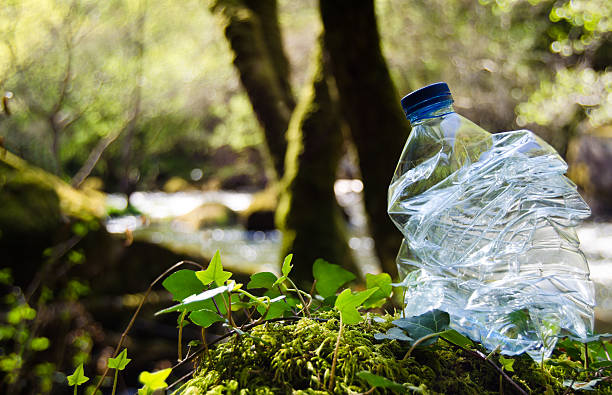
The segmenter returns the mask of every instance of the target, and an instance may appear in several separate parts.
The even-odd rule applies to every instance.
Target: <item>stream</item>
[[[128,200],[143,216],[130,215],[108,219],[106,226],[110,233],[121,234],[129,230],[135,239],[161,245],[177,253],[203,258],[212,257],[216,250],[220,251],[224,266],[231,270],[252,273],[260,271],[278,272],[279,252],[281,237],[280,231],[248,231],[240,224],[224,227],[194,229],[177,219],[208,202],[221,204],[236,212],[247,210],[253,198],[251,193],[224,191],[190,191],[173,193],[153,192],[134,192]],[[598,319],[604,320],[608,332],[612,330],[612,222],[586,222],[577,228],[582,250],[588,259],[592,279],[595,284]],[[349,246],[363,273],[380,273],[380,266],[373,249],[374,243],[367,231],[366,220],[362,197],[363,184],[358,180],[338,180],[335,185],[336,198],[349,217]],[[125,196],[109,195],[109,205],[119,209],[125,208],[128,202]]]

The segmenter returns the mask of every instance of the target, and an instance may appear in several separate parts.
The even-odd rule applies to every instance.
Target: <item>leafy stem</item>
[[[401,360],[406,360],[408,359],[415,348],[422,343],[430,339],[434,338],[438,336],[444,332],[435,332],[422,337],[416,340],[414,343],[405,355],[403,359]]]
[[[113,353],[113,357],[116,357],[128,334],[134,324],[135,320],[143,306],[153,288],[160,280],[180,266],[187,264],[194,265],[203,270],[203,266],[195,262],[189,261],[180,261],[172,266],[159,276],[150,284],[143,297],[126,328],[122,334],[118,343]],[[104,380],[107,375],[110,368],[109,368],[108,364],[92,393],[96,393],[100,388]]]

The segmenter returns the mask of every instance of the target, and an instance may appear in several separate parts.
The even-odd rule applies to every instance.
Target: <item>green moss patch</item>
[[[248,334],[235,337],[210,349],[209,354],[204,354],[193,378],[184,387],[184,394],[275,394],[279,393],[308,394],[325,394],[328,387],[333,356],[339,328],[339,319],[335,313],[325,312],[316,319],[305,318],[295,322],[280,322],[263,324],[252,329]],[[416,349],[408,359],[402,360],[409,346],[395,340],[376,341],[373,334],[384,332],[391,327],[390,318],[379,323],[369,316],[361,324],[345,327],[339,349],[334,392],[338,394],[354,394],[368,392],[372,388],[357,376],[358,372],[365,370],[402,384],[409,384],[414,387],[413,392],[432,394],[500,394],[500,381],[505,395],[517,392],[507,381],[500,380],[500,374],[487,363],[440,339],[436,344]],[[562,366],[545,365],[544,369],[525,355],[515,358],[514,372],[507,372],[526,392],[538,394],[548,393],[561,394],[567,389],[562,385],[563,379],[572,379],[572,371]],[[612,384],[601,382],[593,393],[612,394]],[[378,388],[369,393],[392,393],[388,390]]]

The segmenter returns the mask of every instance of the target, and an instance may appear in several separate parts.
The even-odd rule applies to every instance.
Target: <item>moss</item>
[[[319,315],[318,320],[305,318],[296,322],[270,323],[256,327],[246,336],[236,337],[211,349],[208,357],[204,355],[193,378],[185,386],[185,394],[215,394],[219,393],[252,394],[290,393],[297,394],[325,394],[328,386],[333,354],[339,327],[338,317],[333,313],[327,312]],[[487,363],[440,340],[436,344],[415,350],[411,358],[402,361],[408,346],[394,340],[378,342],[373,337],[375,333],[386,331],[390,326],[391,317],[386,317],[385,322],[378,323],[368,319],[357,325],[345,327],[339,350],[334,393],[341,394],[366,392],[371,388],[356,376],[359,371],[366,370],[399,383],[409,383],[429,394],[497,394],[500,390],[500,375]],[[515,358],[514,371],[509,373],[516,382],[531,393],[545,393],[548,387],[554,394],[561,394],[566,390],[562,385],[563,378],[572,377],[567,368],[545,365],[545,370],[525,355]],[[612,384],[604,384],[593,393],[612,394]],[[516,391],[504,380],[502,393],[511,394]],[[381,389],[373,392],[377,394],[387,393]]]
[[[32,195],[34,189],[40,190],[45,197],[45,209],[50,209],[51,195],[55,194],[58,199],[61,214],[71,217],[84,220],[91,220],[104,217],[106,208],[106,199],[104,194],[93,190],[82,191],[74,189],[61,179],[41,169],[31,165],[8,151],[0,148],[0,192],[21,190],[20,194],[25,193]],[[27,197],[28,201],[33,202],[37,198]],[[33,210],[30,215],[34,215],[39,211]],[[51,210],[48,215],[53,215]]]

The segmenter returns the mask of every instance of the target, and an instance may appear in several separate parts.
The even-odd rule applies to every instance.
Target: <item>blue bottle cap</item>
[[[444,82],[438,82],[413,91],[401,99],[401,105],[408,119],[409,115],[415,111],[431,105],[437,103],[450,100],[452,101],[452,96],[448,85]]]

